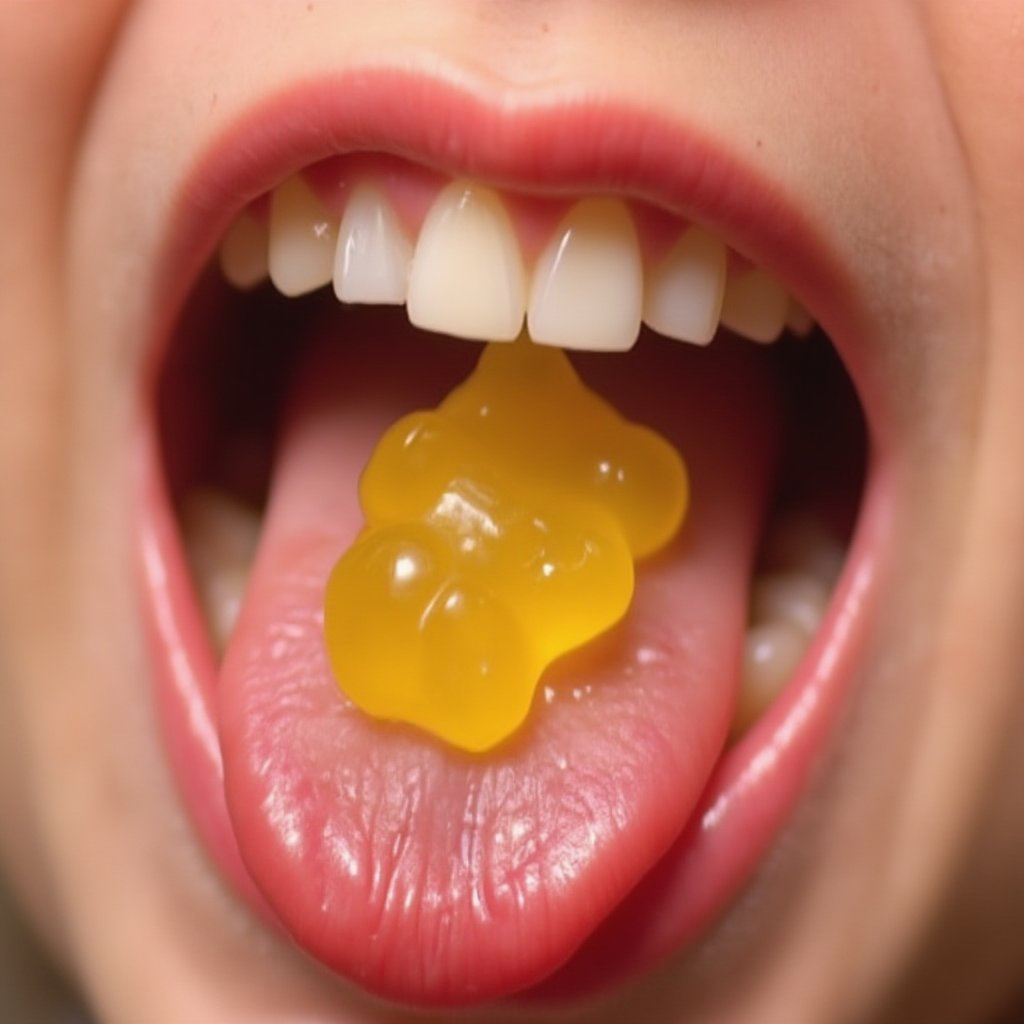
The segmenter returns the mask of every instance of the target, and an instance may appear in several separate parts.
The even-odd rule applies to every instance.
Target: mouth
[[[514,997],[572,1000],[636,978],[698,942],[738,898],[785,826],[835,736],[871,610],[886,513],[887,391],[873,374],[849,275],[794,203],[719,146],[635,111],[592,102],[508,111],[435,81],[377,73],[288,93],[253,114],[203,156],[182,188],[178,224],[169,231],[143,399],[140,518],[144,597],[166,747],[186,805],[212,859],[252,908],[320,963],[378,996],[416,1006],[468,1006]],[[639,566],[633,607],[618,627],[548,669],[522,730],[494,751],[468,756],[410,728],[368,718],[342,695],[327,664],[322,625],[326,576],[361,528],[357,478],[384,430],[409,410],[434,407],[473,367],[483,342],[514,338],[524,324],[536,339],[569,350],[579,374],[620,412],[663,433],[683,454],[691,471],[691,516],[669,549]],[[595,201],[625,226],[606,247],[584,243],[580,289],[560,284],[553,265],[569,234],[584,235]],[[502,229],[466,227],[457,215],[481,195],[502,211]],[[523,269],[523,287],[509,285],[508,261]]]

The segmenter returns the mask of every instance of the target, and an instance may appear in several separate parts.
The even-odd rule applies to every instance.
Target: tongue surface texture
[[[253,879],[296,942],[321,961],[375,993],[417,1005],[460,1005],[501,997],[538,982],[564,963],[657,861],[687,821],[724,742],[733,705],[749,573],[774,449],[774,408],[753,348],[697,354],[666,342],[643,341],[630,357],[590,357],[580,362],[582,375],[628,416],[649,423],[675,443],[688,463],[693,491],[687,524],[670,549],[639,567],[635,601],[627,619],[606,636],[555,665],[543,681],[525,728],[487,755],[465,756],[410,728],[370,720],[345,700],[328,671],[322,634],[324,585],[332,566],[362,526],[355,481],[384,429],[407,410],[435,405],[471,366],[479,351],[469,343],[363,338],[313,346],[298,375],[281,442],[265,528],[248,594],[218,682],[218,709],[228,806],[240,850]]]

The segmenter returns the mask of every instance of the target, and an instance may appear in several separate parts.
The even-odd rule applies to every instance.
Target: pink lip
[[[525,106],[511,112],[454,86],[418,75],[376,70],[298,86],[252,110],[196,160],[183,185],[155,279],[154,321],[142,390],[144,425],[140,450],[140,537],[144,609],[154,652],[156,692],[171,762],[195,826],[214,860],[244,898],[267,920],[274,919],[241,861],[226,808],[214,697],[217,668],[194,597],[160,463],[151,399],[172,326],[187,293],[233,214],[292,172],[341,151],[388,151],[448,172],[528,189],[580,192],[607,189],[639,196],[699,221],[788,284],[830,334],[856,382],[876,440],[887,435],[886,394],[870,374],[858,335],[859,319],[843,269],[794,204],[716,143],[667,120],[604,102]],[[740,743],[722,755],[694,817],[662,862],[537,995],[566,997],[634,975],[699,936],[749,879],[790,814],[833,731],[868,624],[889,508],[888,463],[876,447],[858,527],[844,572],[818,640],[780,700]]]

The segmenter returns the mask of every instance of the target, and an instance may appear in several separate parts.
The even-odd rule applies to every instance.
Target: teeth
[[[212,642],[219,653],[223,653],[234,627],[243,598],[260,531],[258,514],[238,501],[218,492],[204,491],[190,493],[183,503],[181,513],[182,533],[193,577]]]
[[[718,327],[726,279],[726,249],[722,243],[694,226],[687,231],[648,278],[643,317],[645,323],[654,330],[668,337],[703,345],[711,341]]]
[[[570,349],[625,352],[635,344],[642,321],[661,335],[700,345],[709,344],[720,325],[762,344],[775,340],[787,326],[797,336],[807,336],[815,326],[810,314],[770,275],[758,267],[728,270],[729,255],[723,242],[692,225],[645,278],[637,232],[626,202],[611,198],[586,198],[573,205],[536,262],[529,287],[515,229],[502,199],[494,190],[472,182],[454,181],[440,191],[429,210],[413,247],[384,193],[369,181],[355,186],[339,227],[299,174],[282,183],[271,195],[269,227],[246,212],[232,226],[221,245],[220,260],[225,277],[238,288],[252,288],[269,276],[280,293],[296,297],[333,281],[336,297],[346,303],[406,305],[410,322],[423,329],[479,340],[512,340],[520,335],[525,314],[533,341]]]
[[[797,514],[773,523],[762,560],[768,567],[755,578],[752,586],[750,619],[745,638],[740,695],[732,730],[734,738],[741,735],[771,704],[792,676],[824,617],[831,589],[838,576],[843,556],[842,548],[818,519],[806,514]]]
[[[268,277],[268,226],[247,213],[242,213],[231,226],[221,245],[219,256],[222,271],[226,279],[237,288],[246,291],[263,282]]]
[[[510,219],[501,200],[489,189],[456,181],[443,190],[432,205],[423,224],[413,258],[408,291],[408,317],[416,327],[468,338],[494,340],[514,340],[521,332],[525,303],[525,278],[519,248]]]
[[[353,190],[339,228],[334,267],[334,288],[336,296],[343,302],[400,305],[406,302],[412,246],[404,234],[392,206],[379,190],[367,183],[362,183]]]
[[[607,199],[584,199],[574,206],[539,259],[535,270],[528,311],[529,334],[536,342],[574,349],[621,351],[631,348],[639,333],[642,309],[643,279],[639,246],[632,219],[622,201]]]
[[[819,518],[807,513],[792,513],[773,523],[764,548],[763,563],[770,570],[782,572],[795,568],[806,575],[815,577],[831,589],[840,575],[844,559],[844,550],[840,543]]]
[[[807,637],[800,628],[787,621],[761,623],[748,628],[744,644],[741,690],[733,726],[734,735],[740,734],[754,722],[771,704],[795,671],[807,647]]]
[[[829,588],[823,581],[805,571],[762,575],[756,580],[753,588],[751,604],[751,616],[753,622],[786,622],[795,626],[809,639],[820,625],[828,600]]]
[[[271,201],[269,237],[269,274],[276,288],[285,296],[297,296],[314,290],[330,282],[333,275],[337,228],[301,176],[296,175],[287,180],[274,191]]]
[[[775,279],[759,268],[753,268],[730,276],[727,282],[721,315],[721,322],[732,331],[754,341],[766,343],[776,340],[784,329],[790,306],[789,294]]]

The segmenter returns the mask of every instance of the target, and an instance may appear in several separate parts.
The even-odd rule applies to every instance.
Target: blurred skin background
[[[299,80],[395,52],[457,71],[484,95],[514,97],[571,87],[610,93],[720,137],[806,208],[840,253],[875,332],[867,343],[893,412],[884,430],[896,501],[883,567],[887,574],[846,723],[795,823],[716,936],[680,966],[579,1022],[636,1019],[844,1024],[1012,1024],[1024,1017],[1016,1002],[1024,972],[1024,635],[1019,622],[1024,600],[1024,401],[1024,8],[1018,0],[850,0],[549,2],[274,3],[185,0],[0,0],[0,650],[0,788],[2,868],[37,932],[104,1021],[378,1021],[409,1019],[364,1000],[258,924],[209,864],[183,810],[152,719],[150,666],[142,646],[131,522],[130,427],[141,353],[139,295],[185,167],[254,102]],[[0,1020],[74,1021],[78,1012],[0,901]]]

